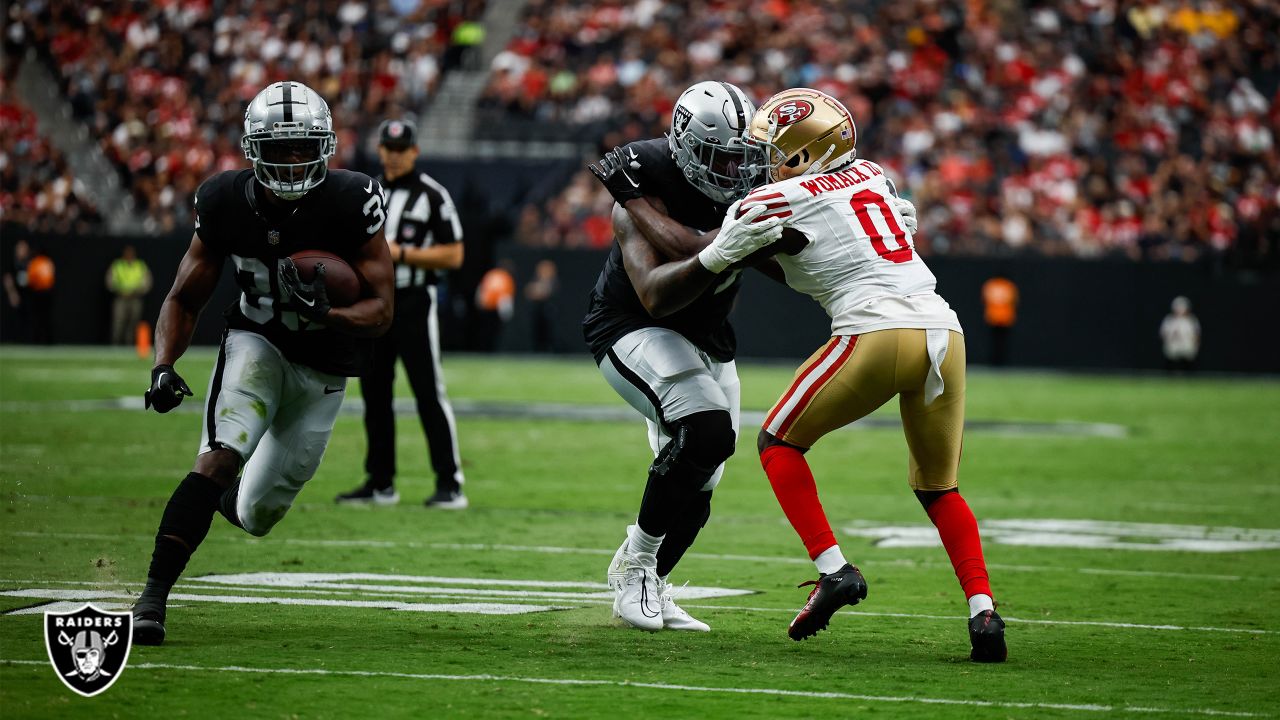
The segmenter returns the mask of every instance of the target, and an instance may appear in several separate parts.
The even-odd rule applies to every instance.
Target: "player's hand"
[[[597,162],[588,166],[593,175],[604,185],[616,202],[624,206],[629,201],[642,198],[643,194],[635,174],[641,167],[638,157],[632,149],[616,147],[607,153]]]
[[[182,378],[171,365],[163,364],[153,368],[151,378],[151,385],[144,395],[144,408],[149,409],[153,407],[159,413],[166,413],[179,405],[184,397],[192,397],[193,393]]]
[[[316,262],[314,279],[308,284],[300,279],[296,265],[290,257],[283,257],[278,262],[278,281],[282,300],[290,305],[293,310],[310,321],[322,321],[331,308],[325,284],[325,267],[323,263]]]
[[[776,217],[757,222],[758,217],[767,211],[767,205],[763,203],[755,204],[737,218],[740,201],[730,205],[717,236],[698,256],[703,266],[714,273],[720,273],[736,263],[745,259],[759,249],[781,239],[783,219]]]
[[[918,227],[917,211],[913,203],[908,200],[896,196],[891,199],[894,207],[903,218],[905,227],[908,233],[914,235]]]

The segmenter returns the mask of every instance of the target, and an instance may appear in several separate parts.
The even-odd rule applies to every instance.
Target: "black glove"
[[[147,410],[153,407],[159,413],[166,413],[179,405],[184,396],[192,396],[193,393],[182,378],[171,365],[164,364],[153,367],[150,388],[144,393],[144,406]]]
[[[628,201],[638,199],[644,196],[636,179],[640,164],[638,157],[632,149],[616,147],[596,163],[589,165],[589,169],[604,186],[618,203],[624,205]]]
[[[296,265],[291,258],[285,257],[278,260],[278,279],[281,297],[300,315],[311,321],[322,321],[331,308],[324,280],[326,271],[323,263],[317,262],[315,266],[315,275],[313,281],[305,283],[300,279]]]

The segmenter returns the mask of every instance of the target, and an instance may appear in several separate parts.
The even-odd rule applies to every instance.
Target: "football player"
[[[769,184],[754,190],[730,214],[783,222],[782,239],[771,243],[767,236],[739,233],[734,258],[758,248],[749,258],[752,263],[769,254],[777,259],[790,286],[816,299],[832,318],[832,337],[800,367],[792,384],[770,411],[757,439],[760,459],[782,509],[804,543],[820,574],[806,603],[787,630],[793,639],[802,640],[825,628],[835,611],[867,597],[867,582],[842,554],[819,500],[814,478],[803,454],[823,436],[868,414],[897,395],[909,452],[908,483],[939,533],[970,606],[971,660],[1001,663],[1007,656],[1003,623],[995,608],[975,517],[957,488],[965,393],[965,343],[959,320],[944,299],[935,292],[935,278],[914,250],[915,208],[897,197],[892,184],[878,164],[855,158],[856,129],[850,113],[839,101],[821,92],[800,87],[771,97],[752,118],[746,143],[761,150]],[[722,253],[719,238],[696,259],[665,265],[654,273],[662,282],[689,287],[715,284]]]
[[[144,405],[165,414],[193,393],[174,367],[190,343],[197,317],[213,292],[227,257],[233,262],[241,296],[226,312],[226,327],[206,399],[201,441],[194,467],[173,493],[161,517],[145,589],[134,606],[133,640],[142,645],[163,643],[168,592],[208,532],[215,511],[254,536],[265,536],[282,517],[319,465],[341,405],[348,377],[359,375],[371,338],[386,332],[393,314],[393,269],[382,229],[384,218],[382,188],[361,173],[327,169],[337,141],[328,105],[315,91],[297,82],[271,83],[252,100],[245,113],[242,147],[253,169],[221,172],[205,181],[196,192],[195,232],[157,322],[155,365]],[[349,307],[330,306],[321,265],[310,283],[302,281],[290,255],[305,248],[327,251],[345,259],[363,279],[361,297]]]
[[[743,136],[755,107],[739,88],[724,82],[703,81],[685,90],[674,106],[670,135],[617,147],[591,169],[617,200],[612,216],[615,242],[591,296],[583,334],[606,381],[645,418],[655,460],[650,466],[636,524],[630,527],[606,574],[615,592],[614,614],[638,629],[710,630],[674,603],[668,576],[709,519],[712,493],[723,473],[723,463],[734,452],[739,424],[739,386],[734,359],[736,340],[727,318],[741,283],[736,271],[721,276],[718,282],[681,295],[656,288],[651,272],[668,260],[691,257],[707,246],[710,236],[701,233],[721,227],[728,205],[748,193],[753,181]],[[720,235],[779,234],[778,228],[746,218],[732,221]]]

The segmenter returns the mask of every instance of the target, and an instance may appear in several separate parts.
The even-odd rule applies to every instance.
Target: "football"
[[[351,305],[360,297],[361,283],[359,277],[353,268],[341,258],[329,252],[317,250],[305,250],[294,253],[290,256],[296,265],[299,277],[305,282],[310,282],[315,278],[317,264],[323,264],[325,268],[325,284],[330,304],[334,307],[345,307]]]

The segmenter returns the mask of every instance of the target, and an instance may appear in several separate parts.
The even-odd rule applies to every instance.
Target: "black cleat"
[[[133,619],[132,642],[136,645],[158,646],[163,644],[166,634],[163,612],[150,609],[143,610],[135,609]]]
[[[435,494],[426,500],[424,504],[429,508],[456,510],[466,509],[469,504],[468,500],[461,490],[445,491],[447,490],[438,490]]]
[[[1004,637],[1005,624],[1001,617],[993,610],[986,610],[970,619],[968,626],[972,648],[970,658],[973,662],[990,663],[1004,662],[1007,658],[1007,649]]]
[[[386,487],[377,487],[368,480],[354,490],[337,495],[334,501],[340,504],[367,504],[385,506],[398,504],[400,497],[392,484]]]
[[[809,581],[798,586],[814,585],[805,605],[793,620],[788,629],[788,635],[794,640],[798,641],[809,637],[826,628],[833,614],[841,607],[855,605],[861,600],[866,598],[868,589],[866,581],[856,566],[846,563],[839,571],[821,576],[817,581]]]

